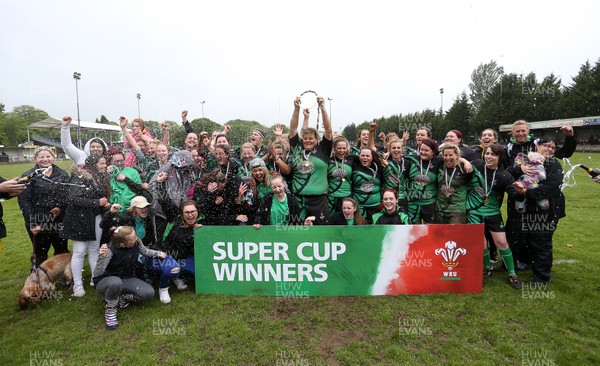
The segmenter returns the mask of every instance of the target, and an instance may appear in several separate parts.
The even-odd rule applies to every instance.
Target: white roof
[[[565,125],[569,125],[574,127],[585,126],[589,126],[600,125],[600,116],[594,116],[592,117],[584,117],[567,119],[543,121],[531,122],[528,123],[530,130],[538,129],[555,128],[559,128]],[[504,124],[499,127],[500,132],[512,131],[513,123],[509,124]]]
[[[32,124],[27,127],[30,129],[42,129],[46,130],[59,129],[61,128],[61,120],[53,118],[48,118]],[[121,132],[120,126],[114,125],[104,124],[92,122],[81,121],[80,124],[82,130],[95,130],[112,131],[116,131]],[[78,127],[78,122],[74,120],[69,124],[71,129]]]

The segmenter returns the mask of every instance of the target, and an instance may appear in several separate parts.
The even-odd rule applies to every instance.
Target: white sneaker
[[[73,289],[73,296],[77,297],[81,297],[85,296],[85,291],[83,287],[83,285],[75,285]]]
[[[90,280],[90,286],[92,287],[96,286],[94,284],[94,281],[92,280]]]
[[[178,279],[173,280],[178,290],[184,290],[188,288],[188,287],[183,280],[183,279],[178,278]]]
[[[167,304],[171,302],[171,300],[168,290],[169,292],[169,288],[159,288],[159,296],[160,300],[163,304]]]

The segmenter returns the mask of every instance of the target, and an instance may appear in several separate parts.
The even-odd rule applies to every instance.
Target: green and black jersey
[[[358,203],[361,207],[373,207],[379,205],[381,202],[381,193],[382,169],[377,164],[372,163],[370,167],[365,167],[357,161],[353,169],[351,178],[352,184],[352,196]]]
[[[352,156],[356,156],[358,157],[360,155],[361,147],[356,146],[354,145],[350,145],[350,155]]]
[[[487,168],[483,160],[476,160],[472,162],[475,170],[474,178],[476,181],[473,188],[469,192],[467,198],[467,212],[480,216],[487,217],[501,214],[500,210],[504,197],[505,191],[512,199],[516,198],[518,194],[512,185],[515,180],[511,174],[501,168],[494,170]]]
[[[429,161],[425,161],[415,154],[404,158],[405,162],[405,167],[403,177],[400,182],[401,188],[399,195],[399,199],[406,199],[409,205],[427,205],[435,203],[438,190],[438,174],[443,164],[443,158],[436,156]]]
[[[256,187],[256,191],[258,196],[259,201],[260,201],[268,194],[272,192],[271,187],[268,185],[263,181],[264,182],[259,182]]]
[[[320,141],[317,147],[312,151],[305,151],[297,134],[290,139],[292,163],[292,193],[297,196],[303,195],[310,196],[326,194],[328,189],[327,173],[332,145],[331,140],[324,138]]]
[[[137,161],[135,165],[135,169],[140,173],[140,177],[144,183],[149,183],[152,178],[157,171],[160,167],[158,160],[146,154],[140,149],[139,149],[134,152]]]
[[[452,212],[466,212],[467,193],[479,185],[479,180],[473,178],[477,173],[467,173],[463,165],[460,162],[455,168],[448,168],[444,166],[438,171],[438,191],[436,203],[436,211],[449,213]]]
[[[352,155],[340,160],[335,157],[331,157],[328,167],[328,195],[334,197],[349,197],[352,193],[352,187],[351,178],[353,170],[353,166],[358,157]]]
[[[246,183],[250,180],[251,176],[251,168],[249,167],[249,163],[244,163],[243,161],[239,161],[238,172],[238,176],[242,181],[242,182]]]
[[[382,191],[390,189],[400,192],[401,190],[401,178],[403,180],[404,170],[406,166],[404,157],[400,161],[388,160],[388,165],[384,168],[383,173],[383,178]]]

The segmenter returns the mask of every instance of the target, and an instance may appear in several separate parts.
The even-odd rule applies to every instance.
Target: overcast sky
[[[79,93],[81,120],[91,121],[103,114],[115,122],[121,114],[131,118],[137,116],[137,93],[141,93],[141,117],[148,120],[179,120],[181,109],[189,109],[191,119],[201,117],[204,99],[204,116],[222,124],[233,119],[255,120],[269,126],[277,122],[289,123],[294,97],[306,90],[312,90],[331,100],[332,118],[335,132],[347,124],[400,113],[406,114],[428,108],[440,109],[440,88],[444,88],[444,110],[448,109],[458,94],[468,89],[471,72],[481,63],[494,59],[509,73],[535,72],[540,79],[552,72],[568,84],[585,61],[595,62],[600,56],[600,3],[592,1],[517,1],[489,2],[459,1],[361,1],[147,1],[5,1],[0,11],[0,100],[9,110],[21,104],[30,104],[58,118],[66,114],[77,117],[74,71],[80,72]]]

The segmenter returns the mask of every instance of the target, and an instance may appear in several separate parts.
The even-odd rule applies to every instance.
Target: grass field
[[[554,274],[549,287],[514,290],[507,284],[505,274],[499,273],[486,283],[481,294],[471,295],[447,294],[391,297],[287,298],[216,296],[199,296],[188,290],[181,292],[171,289],[173,302],[165,307],[156,298],[150,302],[119,312],[119,329],[111,332],[104,329],[103,303],[99,295],[87,285],[85,298],[75,298],[64,288],[37,307],[22,311],[18,309],[16,298],[29,272],[31,245],[15,198],[4,202],[4,217],[8,230],[0,256],[0,365],[350,365],[600,365],[600,246],[598,240],[600,229],[599,209],[600,185],[592,181],[580,168],[575,174],[577,186],[566,188],[567,216],[560,223],[554,237]],[[600,155],[578,153],[570,161],[600,168]],[[32,165],[1,165],[0,176],[7,178],[19,175]],[[531,273],[519,272],[522,280],[529,280]]]

